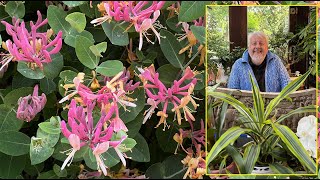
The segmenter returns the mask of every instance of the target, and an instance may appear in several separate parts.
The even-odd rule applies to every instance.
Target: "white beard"
[[[255,54],[251,56],[252,62],[257,65],[260,65],[263,61],[264,60],[266,55],[264,55],[261,53],[253,53]]]

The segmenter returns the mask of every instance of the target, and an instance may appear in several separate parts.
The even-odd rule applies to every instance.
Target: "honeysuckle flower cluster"
[[[40,12],[41,11],[37,11],[38,19],[36,23],[30,21],[31,32],[28,31],[23,20],[20,24],[20,20],[14,17],[12,19],[13,26],[5,21],[0,22],[5,25],[7,33],[12,37],[13,43],[11,40],[7,40],[5,43],[4,49],[8,50],[9,54],[5,55],[1,62],[2,66],[0,69],[0,71],[7,66],[9,62],[14,61],[22,61],[27,62],[30,68],[33,69],[37,68],[43,69],[43,64],[52,62],[50,55],[55,54],[59,52],[62,46],[62,31],[58,32],[56,37],[52,41],[50,38],[54,31],[50,30],[43,33],[37,32],[38,29],[48,23],[47,19],[42,20],[42,16]]]
[[[206,173],[206,162],[204,158],[205,158],[206,154],[202,149],[201,151],[201,144],[198,144],[196,147],[196,154],[191,147],[189,148],[188,149],[188,153],[186,157],[181,161],[184,165],[184,166],[188,167],[188,168],[183,178],[184,179],[186,179],[188,177],[191,179],[203,179],[203,177]]]
[[[181,41],[187,38],[189,43],[188,44],[188,45],[182,48],[179,52],[180,55],[189,49],[190,49],[189,52],[188,57],[190,58],[192,54],[192,48],[199,42],[196,38],[192,31],[190,29],[190,25],[186,22],[179,22],[177,25],[177,26],[181,24],[184,32],[185,32],[184,34],[180,34],[178,40],[179,41]],[[204,45],[201,44],[198,48],[197,51],[201,53],[200,59],[199,66],[203,64],[204,62],[204,58],[206,53]],[[197,20],[193,20],[194,26],[204,26],[203,16],[198,19]]]
[[[122,166],[118,172],[116,173],[112,173],[112,175],[110,175],[110,178],[113,179],[147,179],[145,175],[142,175],[140,171],[139,170],[135,168],[133,169],[129,169],[123,166]]]
[[[297,132],[296,134],[299,138],[300,141],[311,157],[316,158],[316,154],[317,148],[316,141],[317,135],[316,137],[317,129],[317,119],[314,115],[311,115],[304,117],[299,120],[297,128]]]
[[[184,130],[180,128],[179,131],[179,133],[175,133],[175,134],[173,137],[174,140],[178,143],[174,154],[177,154],[177,151],[179,147],[180,146],[184,152],[188,153],[185,148],[184,149],[183,142],[184,138],[189,138],[191,139],[194,146],[195,148],[198,144],[198,143],[203,145],[204,147],[205,145],[205,132],[203,120],[201,120],[201,126],[200,130],[194,131],[193,128],[193,124],[189,122],[191,127],[191,130]]]
[[[160,35],[155,28],[164,28],[157,20],[160,15],[160,9],[164,6],[165,1],[153,1],[151,5],[146,7],[150,2],[148,1],[108,1],[98,4],[97,6],[102,15],[102,17],[95,19],[91,21],[92,24],[99,25],[106,21],[110,22],[112,20],[119,22],[129,22],[130,26],[127,29],[134,25],[135,29],[140,35],[139,51],[141,50],[143,42],[143,37],[145,37],[148,42],[153,43],[147,36],[148,35],[147,31],[150,29],[155,33],[160,45]]]
[[[106,177],[107,173],[107,167],[104,163],[102,155],[104,153],[110,148],[108,147],[113,147],[117,153],[123,164],[126,165],[126,162],[124,158],[124,155],[119,148],[119,146],[128,136],[122,136],[120,140],[111,141],[112,136],[115,130],[116,121],[110,121],[112,115],[115,110],[115,106],[112,106],[106,114],[105,109],[101,109],[101,116],[95,127],[94,126],[92,113],[95,106],[95,102],[91,102],[87,101],[87,107],[77,106],[76,101],[73,99],[70,104],[68,115],[68,124],[71,129],[71,131],[68,129],[65,121],[61,121],[61,130],[64,136],[68,139],[70,144],[72,148],[68,154],[68,156],[61,167],[61,170],[63,170],[69,161],[69,166],[70,165],[75,154],[78,151],[84,146],[88,146],[92,151],[94,156],[95,156],[99,172],[101,170]]]
[[[170,88],[166,88],[164,84],[159,80],[159,73],[156,73],[153,64],[147,68],[143,69],[139,68],[140,73],[139,77],[143,83],[144,88],[148,97],[147,102],[148,105],[151,105],[149,109],[145,111],[145,116],[143,122],[143,124],[150,118],[156,108],[159,109],[158,105],[163,102],[163,109],[157,112],[157,116],[160,116],[160,120],[156,127],[156,128],[163,123],[164,125],[163,131],[166,127],[170,128],[169,127],[166,122],[166,118],[168,117],[167,110],[169,103],[172,103],[174,107],[170,110],[175,113],[175,119],[177,119],[179,125],[181,125],[181,121],[182,119],[180,109],[182,109],[184,113],[184,117],[186,121],[196,121],[192,114],[192,110],[187,106],[190,101],[195,109],[199,106],[194,100],[192,96],[193,90],[197,82],[196,76],[197,72],[192,71],[189,66],[186,68],[183,75],[180,80],[174,80],[173,84]],[[190,80],[190,83],[184,84],[186,80]],[[152,90],[158,92],[154,94]]]
[[[31,94],[27,96],[23,97],[20,97],[18,100],[18,107],[16,117],[21,120],[23,120],[27,122],[30,122],[44,107],[47,101],[46,96],[43,92],[40,97],[38,94],[38,85],[35,85],[34,90],[32,96]]]
[[[68,124],[71,129],[71,131],[67,128],[65,120],[61,122],[61,129],[64,136],[68,138],[70,145],[73,147],[61,168],[62,170],[70,160],[71,164],[75,152],[80,150],[84,146],[89,146],[91,149],[96,159],[99,171],[101,170],[105,176],[107,172],[103,159],[102,154],[106,152],[110,147],[114,148],[125,167],[126,165],[125,154],[121,152],[120,144],[128,137],[123,135],[120,140],[115,141],[111,141],[112,135],[121,131],[128,131],[128,129],[120,118],[118,103],[126,110],[126,106],[135,107],[137,106],[132,102],[136,100],[126,96],[126,95],[135,90],[139,85],[139,82],[133,84],[133,80],[130,80],[130,72],[124,69],[113,77],[104,77],[103,82],[99,83],[94,73],[93,79],[90,88],[83,84],[84,83],[85,73],[79,73],[73,80],[73,84],[66,84],[63,86],[67,92],[71,88],[75,88],[75,90],[60,100],[61,103],[73,97],[70,104],[68,114]],[[94,127],[92,113],[95,107],[100,108],[100,118]],[[75,97],[73,96],[79,95],[79,97]],[[81,104],[78,107],[77,103]]]

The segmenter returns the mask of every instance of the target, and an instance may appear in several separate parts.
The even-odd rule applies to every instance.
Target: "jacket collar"
[[[248,50],[248,49],[244,51],[246,52],[244,52],[240,61],[244,63],[249,63],[249,55]],[[272,53],[268,50],[266,57],[267,56],[266,58],[268,62],[269,61],[273,59]]]

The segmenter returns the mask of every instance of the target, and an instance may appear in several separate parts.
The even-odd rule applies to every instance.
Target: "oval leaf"
[[[205,15],[205,11],[206,5],[211,3],[210,1],[206,2],[207,1],[183,1],[181,4],[180,10],[178,18],[179,18],[179,21],[184,22],[190,22],[197,19],[198,18]]]
[[[5,131],[17,131],[22,127],[23,121],[19,119],[16,118],[16,113],[13,111],[14,109],[10,107],[3,104],[1,104],[0,107],[0,132]]]
[[[75,7],[83,4],[87,2],[85,1],[61,1],[69,7]]]
[[[86,19],[85,14],[79,12],[75,12],[73,13],[72,13],[66,16],[65,20],[70,23],[70,25],[74,28],[80,33],[85,29],[86,23]]]
[[[128,34],[122,26],[112,21],[112,22],[109,23],[107,22],[102,23],[102,27],[105,33],[111,42],[112,44],[120,46],[125,46],[129,44],[129,39]]]
[[[58,76],[60,72],[63,67],[64,63],[63,62],[63,56],[59,53],[51,55],[52,62],[50,63],[44,64],[43,67],[44,67],[43,72],[46,77],[50,79],[53,79]]]
[[[31,138],[30,149],[30,155],[31,165],[39,164],[40,163],[48,159],[53,154],[54,150],[54,148],[45,145],[45,144],[42,138],[33,137]]]
[[[192,32],[196,38],[200,43],[201,44],[205,44],[206,40],[206,39],[205,35],[206,31],[205,27],[201,26],[198,26],[192,25],[190,28]]]
[[[101,63],[96,69],[97,72],[105,76],[112,77],[110,76],[114,76],[120,72],[123,71],[123,67],[124,69],[122,62],[117,60],[108,60],[108,61]]]
[[[142,162],[148,162],[150,161],[150,157],[149,148],[147,143],[143,136],[138,133],[134,139],[136,140],[137,144],[132,150],[131,152],[126,152],[126,153],[129,158],[130,156],[133,161]]]
[[[0,152],[0,157],[1,161],[0,166],[0,178],[7,179],[15,179],[23,170],[25,166],[26,162],[26,157],[25,155],[21,156],[11,156],[1,153]]]
[[[34,70],[30,69],[27,65],[27,63],[20,61],[18,62],[17,71],[19,72],[24,76],[30,79],[41,79],[45,77],[44,73],[38,68],[37,68]]]
[[[44,78],[40,80],[40,89],[47,95],[51,93],[56,90],[57,87],[55,83],[52,79]]]
[[[49,5],[47,12],[48,23],[55,33],[57,33],[61,30],[63,32],[62,36],[63,38],[67,36],[69,33],[71,29],[71,27],[69,23],[65,20],[65,18],[67,15],[67,13],[65,11],[58,7],[53,5]]]
[[[93,42],[89,39],[85,37],[81,36],[77,36],[76,39],[75,48],[77,57],[78,57],[80,62],[87,67],[91,69],[93,69],[97,66],[99,62],[99,58],[92,53],[89,48],[89,47],[93,45]]]
[[[23,2],[15,1],[9,1],[5,6],[5,10],[11,17],[15,17],[21,19],[24,17],[25,13],[25,7]]]
[[[162,38],[161,41],[160,46],[163,53],[166,58],[174,67],[183,69],[183,65],[185,58],[184,54],[179,54],[179,52],[182,48],[180,44],[174,35],[170,32],[165,30],[161,30],[160,32],[160,36],[166,38]]]
[[[76,30],[72,28],[69,34],[65,37],[64,42],[68,45],[75,48],[76,37],[78,36],[82,36],[87,38],[88,39],[92,42],[93,45],[94,42],[93,35],[89,32],[85,30],[80,33]]]
[[[20,97],[28,96],[29,95],[33,93],[33,88],[31,87],[21,87],[23,88],[15,89],[13,90],[6,95],[4,99],[4,104],[11,106],[12,104],[13,106],[17,105],[17,102]]]
[[[6,131],[4,132],[0,132],[0,151],[8,155],[16,156],[20,156],[21,155],[26,154],[29,152],[30,138],[26,135],[24,133],[12,131]]]

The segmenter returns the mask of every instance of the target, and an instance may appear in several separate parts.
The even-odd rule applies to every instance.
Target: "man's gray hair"
[[[261,31],[259,31],[255,32],[249,33],[248,38],[248,47],[250,45],[250,41],[252,36],[256,36],[262,38],[263,38],[267,41],[266,42],[268,46],[268,37],[265,33]]]

